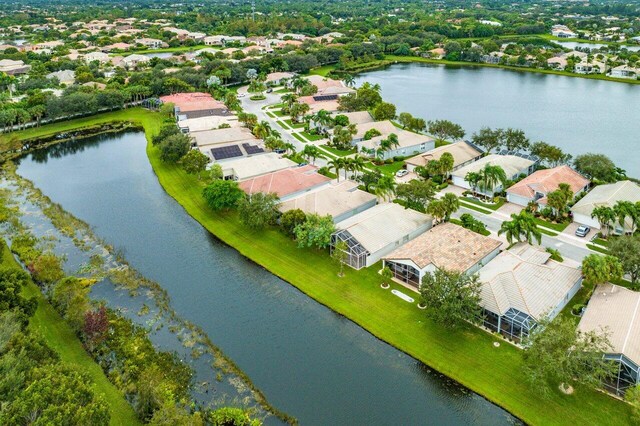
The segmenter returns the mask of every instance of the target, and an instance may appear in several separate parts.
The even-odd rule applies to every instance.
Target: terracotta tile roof
[[[203,110],[218,109],[227,109],[224,103],[214,99],[210,94],[201,92],[193,92],[189,93],[179,93],[160,97],[161,102],[172,103],[179,108],[181,113],[182,112]]]
[[[411,260],[421,269],[431,264],[440,269],[459,272],[465,272],[503,244],[497,240],[481,235],[457,225],[450,223],[444,223],[433,228],[388,255],[384,259],[391,260],[398,259]]]
[[[570,185],[571,189],[574,194],[578,192],[591,182],[566,164],[552,169],[539,170],[507,189],[507,192],[522,196],[528,198],[533,198],[536,192],[541,193],[545,195],[558,189],[560,183],[566,183]]]
[[[317,167],[310,165],[300,167],[296,167],[282,170],[260,176],[241,182],[238,186],[249,195],[259,192],[268,193],[275,193],[281,198],[307,190],[321,185],[330,182],[330,178],[317,173]]]

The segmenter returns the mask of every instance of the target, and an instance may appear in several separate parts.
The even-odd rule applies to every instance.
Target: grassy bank
[[[44,297],[40,289],[31,281],[23,290],[23,295],[28,298],[35,296],[38,302],[38,308],[30,320],[29,327],[43,336],[47,344],[58,353],[62,361],[87,374],[94,385],[94,391],[103,396],[109,407],[111,418],[110,425],[136,425],[140,424],[132,408],[114,385],[109,381],[100,367],[87,353],[71,327],[65,322]],[[14,259],[12,254],[2,241],[2,266],[16,268],[20,267]]]
[[[241,224],[235,212],[213,213],[201,198],[202,184],[193,176],[187,175],[179,167],[162,163],[157,149],[148,144],[147,154],[162,186],[193,217],[212,233],[241,253],[301,290],[314,299],[355,322],[376,336],[486,397],[531,424],[632,424],[630,407],[602,393],[579,387],[571,397],[555,390],[549,398],[543,397],[525,382],[522,376],[522,354],[519,349],[504,343],[496,348],[493,344],[498,339],[470,325],[458,330],[448,330],[426,319],[423,311],[380,288],[381,278],[373,267],[359,272],[346,267],[344,278],[337,278],[337,267],[324,251],[297,248],[296,244],[277,230],[251,231]],[[148,136],[156,132],[162,119],[156,114],[139,109],[126,110],[129,119],[143,125]],[[93,119],[111,120],[114,115],[106,114]],[[396,289],[407,292],[404,288],[392,285]]]
[[[457,66],[463,66],[484,67],[505,69],[514,71],[558,75],[581,78],[633,84],[640,84],[640,80],[636,80],[613,78],[601,74],[589,75],[577,74],[564,71],[540,69],[534,68],[517,67],[495,64],[476,63],[472,62],[452,61],[437,59],[431,59],[419,57],[412,57],[387,55],[383,61],[380,61],[377,67],[370,63],[365,71],[387,66],[394,63],[418,63],[437,64]]]

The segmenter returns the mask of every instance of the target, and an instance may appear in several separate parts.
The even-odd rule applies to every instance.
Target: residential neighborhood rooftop
[[[180,112],[184,112],[201,110],[226,109],[228,108],[223,103],[214,99],[210,94],[201,92],[194,92],[190,93],[177,93],[172,95],[168,95],[160,97],[160,100],[165,103],[172,103],[179,108]]]
[[[557,167],[549,169],[539,170],[530,175],[507,189],[507,192],[513,193],[528,198],[532,197],[537,193],[547,194],[558,189],[561,183],[569,184],[573,193],[575,194],[590,184],[589,180],[567,165],[562,165]]]
[[[483,153],[464,141],[461,141],[448,145],[444,145],[427,152],[405,160],[406,163],[411,165],[424,167],[430,160],[439,160],[442,155],[446,152],[452,154],[454,161],[454,168],[473,160]]]
[[[601,206],[613,207],[617,201],[627,201],[636,202],[640,201],[640,185],[628,180],[609,184],[599,185],[594,188],[572,207],[572,212],[582,214],[589,217],[594,208]]]
[[[243,181],[255,177],[285,169],[295,167],[296,163],[275,153],[266,153],[258,155],[229,160],[221,163],[224,176],[233,176],[239,181]]]
[[[310,165],[305,166],[289,168],[259,176],[244,181],[239,184],[241,189],[250,195],[258,192],[269,193],[275,193],[281,198],[289,196],[318,187],[325,184],[329,183],[331,179],[317,172],[317,167]]]
[[[638,365],[640,365],[640,293],[611,283],[597,286],[579,323],[579,331],[588,332],[594,331],[600,333],[604,332],[608,334],[609,340],[613,348],[610,353],[622,354]]]
[[[419,228],[433,221],[432,217],[414,210],[405,208],[395,203],[386,203],[377,205],[337,224],[336,227],[341,230],[348,230],[351,235],[367,250],[371,253],[375,252],[391,243],[395,242]]]
[[[503,316],[510,308],[514,308],[529,315],[538,321],[553,308],[557,306],[581,277],[581,271],[550,259],[550,254],[545,252],[543,248],[522,243],[518,243],[510,249],[502,252],[479,271],[480,280],[483,284],[481,295],[481,304],[483,308]]]
[[[484,168],[486,164],[489,164],[502,167],[508,177],[515,175],[521,171],[533,165],[535,161],[514,155],[505,155],[491,154],[480,159],[457,170],[452,173],[455,176],[465,177],[468,172],[478,172]]]
[[[315,191],[306,193],[298,197],[286,201],[281,204],[280,209],[283,212],[295,209],[299,209],[308,214],[313,213],[323,216],[330,215],[335,218],[344,214],[376,199],[376,196],[367,192],[358,189],[358,183],[346,180],[341,182],[332,184],[321,188]]]
[[[232,127],[230,128],[218,129],[194,132],[190,133],[198,146],[219,145],[227,143],[243,141],[249,141],[253,142],[258,141],[248,128],[240,127]]]
[[[452,223],[445,223],[434,227],[396,250],[383,259],[388,260],[410,260],[421,269],[431,264],[440,269],[462,273],[468,270],[503,244],[499,241],[479,234]]]

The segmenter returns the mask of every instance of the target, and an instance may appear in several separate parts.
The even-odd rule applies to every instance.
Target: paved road
[[[239,98],[245,112],[255,114],[260,121],[267,121],[274,129],[278,129],[281,133],[284,141],[291,143],[295,146],[298,151],[304,149],[304,144],[291,135],[291,131],[283,128],[279,126],[276,120],[267,115],[263,107],[281,102],[281,94],[271,93],[265,93],[266,99],[262,101],[251,101],[246,91],[247,87],[243,87],[238,90],[238,94],[245,94],[244,97]],[[580,265],[583,258],[593,252],[586,247],[587,239],[581,239],[566,232],[554,237],[543,234],[542,239],[542,246],[558,249],[568,263],[575,263],[575,267]],[[492,232],[492,236],[506,242],[504,237],[496,235],[503,221],[510,219],[508,214],[497,211],[490,214],[484,214],[461,206],[459,211],[452,216],[458,218],[464,213],[468,213],[484,223],[488,230]],[[316,165],[321,166],[326,165],[326,160],[318,159]],[[449,192],[454,192],[458,195],[455,187]]]
[[[254,101],[250,100],[250,94],[247,93],[248,86],[245,86],[238,89],[238,95],[244,94],[244,96],[239,98],[242,107],[245,112],[255,114],[258,118],[259,121],[265,121],[269,123],[274,130],[278,130],[281,134],[284,141],[293,145],[297,151],[303,150],[305,145],[293,136],[291,130],[281,127],[276,121],[276,120],[270,117],[263,108],[269,105],[280,103],[282,94],[280,93],[264,93],[267,99],[260,101]],[[328,160],[320,158],[315,160],[315,165],[321,167],[326,166]]]

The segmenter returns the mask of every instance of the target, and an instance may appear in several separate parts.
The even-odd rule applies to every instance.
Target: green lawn
[[[280,88],[282,89],[275,90],[273,93],[283,94],[292,92],[290,91],[292,90],[285,88]]]
[[[506,200],[502,199],[504,198],[499,198],[499,200],[496,204],[490,203],[486,203],[481,201],[474,198],[466,197],[461,197],[460,199],[465,202],[471,203],[481,207],[482,208],[495,211],[497,210],[505,204]]]
[[[450,217],[449,222],[456,224],[460,226],[463,226],[463,224],[461,220],[453,218],[451,218]],[[476,232],[482,235],[487,236],[491,235],[491,232],[488,230],[486,229],[482,232]]]
[[[459,200],[460,206],[469,209],[473,210],[480,213],[487,214],[491,214],[491,211],[484,208],[480,207],[476,204],[467,202],[467,198],[463,197],[459,197]]]
[[[157,149],[148,143],[147,150],[148,156],[162,186],[193,217],[224,242],[321,303],[358,324],[376,336],[507,409],[527,423],[544,425],[575,424],[599,424],[616,425],[633,424],[630,406],[599,392],[578,386],[572,396],[565,395],[558,390],[552,391],[551,397],[544,397],[524,381],[522,351],[504,342],[498,348],[494,347],[495,337],[472,326],[465,326],[458,330],[448,330],[428,320],[415,304],[409,304],[380,288],[381,278],[376,271],[378,265],[358,272],[346,267],[344,278],[337,278],[338,268],[325,252],[312,249],[299,249],[294,242],[275,229],[252,231],[241,225],[236,212],[213,213],[201,198],[202,184],[195,176],[188,175],[178,166],[161,163]],[[159,121],[142,112],[132,115],[133,119],[147,124],[147,136],[158,130]],[[405,288],[392,284],[392,288],[407,292]]]
[[[307,143],[308,141],[302,138],[299,134],[295,133],[291,133],[293,134],[291,135],[299,141],[303,143]]]
[[[355,148],[346,151],[344,150],[340,150],[325,144],[324,145],[323,143],[322,148],[339,157],[343,157],[357,153],[357,149]]]
[[[317,68],[311,69],[308,74],[316,75],[320,75],[325,77],[332,71],[337,67],[334,65],[326,65]]]
[[[302,123],[294,123],[291,119],[287,119],[283,121],[290,127],[294,129],[304,128],[306,124]]]
[[[266,107],[269,109],[279,109],[285,106],[285,104],[283,103],[276,103],[278,104],[273,104]]]
[[[541,218],[535,217],[537,218],[534,218],[536,224],[539,226],[545,227],[553,230],[558,232],[559,233],[564,231],[569,224],[569,222],[559,223],[553,223],[548,221]]]
[[[279,117],[283,117],[289,115],[284,113],[280,110],[272,110],[274,111],[270,111],[274,114]]]
[[[373,168],[377,169],[384,173],[391,174],[395,174],[398,170],[402,169],[404,165],[404,161],[398,161],[388,164],[377,165],[372,163],[367,164]]]
[[[313,134],[310,133],[305,131],[302,131],[301,134],[310,141],[316,141],[322,139],[326,138],[325,137],[321,135]]]
[[[38,302],[38,307],[35,314],[30,320],[29,327],[43,336],[48,345],[58,353],[62,361],[87,374],[93,383],[95,392],[102,395],[109,406],[111,418],[110,425],[136,425],[140,424],[132,408],[124,398],[123,394],[109,381],[100,367],[87,353],[71,327],[64,321],[44,297],[40,290],[32,281],[22,291],[23,296],[30,298],[35,296]],[[3,257],[2,266],[19,268],[7,246],[2,242]]]

